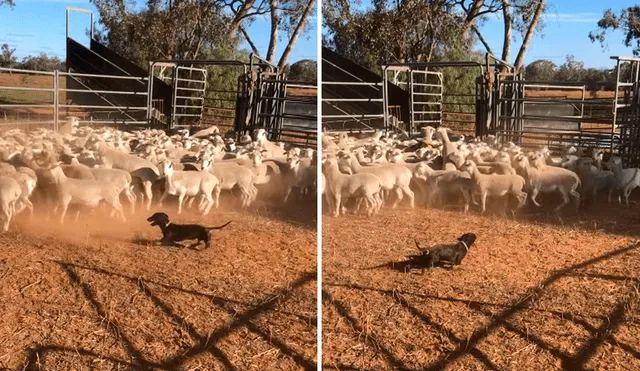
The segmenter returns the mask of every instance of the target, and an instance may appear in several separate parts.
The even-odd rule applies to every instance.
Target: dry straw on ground
[[[295,370],[316,368],[316,248],[315,213],[262,205],[249,212],[217,210],[203,220],[195,215],[177,216],[173,209],[168,212],[177,222],[196,222],[214,226],[232,219],[232,224],[220,231],[213,232],[212,247],[201,251],[160,247],[149,244],[160,237],[159,229],[148,225],[145,219],[150,213],[141,211],[125,225],[101,217],[99,213],[63,227],[37,217],[32,222],[25,215],[15,226],[18,231],[0,235],[0,369],[99,370],[135,369],[194,370]]]
[[[431,209],[403,210],[384,210],[375,218],[355,216],[336,218],[324,216],[323,223],[323,362],[325,369],[348,370],[488,370],[532,370],[579,369],[620,370],[640,369],[640,246],[636,241],[640,233],[639,204],[628,210],[597,203],[578,217],[570,212],[560,215],[544,211],[508,217],[498,214],[484,216]],[[424,273],[406,273],[380,266],[403,260],[405,255],[415,253],[414,237],[426,245],[454,240],[465,232],[474,232],[479,236],[462,265],[450,270],[440,268]]]

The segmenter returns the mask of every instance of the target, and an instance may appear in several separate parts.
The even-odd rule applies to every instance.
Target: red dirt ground
[[[323,364],[325,369],[346,370],[558,370],[640,370],[640,245],[636,240],[640,234],[640,204],[634,203],[631,209],[599,204],[580,215],[544,213],[510,216],[469,214],[433,209],[384,209],[376,216],[323,217]],[[432,271],[404,273],[390,268],[388,263],[402,261],[407,254],[415,254],[414,237],[424,246],[453,241],[465,232],[476,232],[478,238],[463,263],[452,270],[437,268]]]
[[[76,223],[70,221],[62,227],[37,216],[32,220],[25,214],[12,227],[11,232],[0,235],[0,369],[100,370],[132,369],[177,370],[287,370],[316,369],[316,219],[314,207],[296,204],[297,211],[261,205],[247,212],[216,210],[203,220],[195,215],[178,215],[173,207],[167,212],[178,222],[196,222],[208,225],[218,225],[230,220],[234,222],[224,229],[212,232],[212,247],[201,251],[161,247],[152,245],[161,235],[158,227],[150,227],[145,219],[152,213],[141,210],[125,224],[100,217],[99,212]]]

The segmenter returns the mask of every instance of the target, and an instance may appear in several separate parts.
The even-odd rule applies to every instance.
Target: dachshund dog
[[[215,227],[207,227],[195,224],[175,224],[171,223],[167,214],[160,212],[158,212],[149,217],[146,221],[151,222],[151,226],[159,226],[163,234],[163,238],[158,242],[163,245],[174,246],[183,246],[176,243],[178,242],[186,240],[192,240],[196,239],[199,241],[188,247],[194,247],[204,241],[206,249],[210,246],[210,230],[220,230],[232,222],[230,221],[221,226]]]
[[[456,243],[451,244],[437,245],[426,248],[421,248],[416,239],[415,243],[417,248],[421,251],[421,255],[416,255],[408,256],[410,261],[409,266],[423,269],[427,268],[431,269],[438,265],[448,265],[452,266],[456,265],[460,265],[462,261],[475,241],[477,236],[473,233],[465,233],[460,237]]]

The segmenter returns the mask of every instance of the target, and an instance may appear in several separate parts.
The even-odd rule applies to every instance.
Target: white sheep
[[[407,167],[397,164],[391,164],[376,166],[362,166],[354,154],[346,154],[341,157],[347,166],[355,173],[370,173],[376,175],[381,182],[382,188],[388,191],[395,190],[397,197],[391,208],[395,208],[405,195],[409,198],[410,207],[414,208],[414,194],[409,187],[413,174]]]
[[[53,164],[48,167],[46,171],[54,180],[56,187],[58,199],[58,203],[54,209],[54,213],[61,206],[60,224],[64,223],[64,218],[70,204],[76,204],[91,208],[95,208],[103,201],[113,208],[120,216],[123,221],[126,221],[122,206],[119,199],[120,191],[113,183],[94,180],[75,179],[66,177],[59,165]],[[75,217],[77,221],[79,214],[79,210]]]
[[[199,211],[203,211],[203,216],[208,214],[212,206],[217,205],[216,201],[219,201],[220,187],[219,179],[208,171],[208,164],[204,167],[203,171],[182,171],[174,170],[174,166],[171,161],[165,160],[162,165],[163,173],[165,177],[165,190],[159,201],[159,207],[168,195],[178,195],[178,214],[182,214],[182,206],[186,196],[194,197],[203,196],[206,200],[206,205]]]
[[[204,159],[202,163],[203,172],[205,168],[211,173],[216,176],[220,183],[221,190],[230,190],[236,188],[238,188],[241,194],[241,203],[242,207],[249,207],[257,197],[258,191],[254,184],[254,173],[247,167],[236,164],[223,165],[219,165],[216,163],[212,163],[210,159]]]
[[[481,210],[483,214],[486,210],[486,200],[488,196],[497,197],[501,197],[508,195],[515,197],[518,201],[518,206],[521,207],[526,201],[527,195],[523,190],[525,184],[525,180],[522,176],[506,174],[481,174],[473,161],[466,161],[461,170],[469,173],[474,184],[474,192],[480,194]]]
[[[382,201],[379,195],[381,188],[380,180],[376,175],[368,173],[362,173],[351,175],[342,174],[338,168],[337,160],[334,158],[328,158],[323,163],[323,173],[326,178],[326,194],[330,211],[335,216],[339,216],[340,212],[344,213],[343,203],[349,198],[353,197],[364,199],[367,207],[367,214],[371,215],[379,210]]]
[[[607,165],[612,171],[614,175],[614,184],[609,193],[608,200],[611,201],[612,194],[614,190],[618,191],[618,200],[621,204],[621,196],[624,198],[626,206],[629,207],[628,199],[632,191],[636,188],[640,186],[640,169],[636,168],[630,168],[622,169],[622,161],[620,157],[612,156],[607,163]]]
[[[555,208],[556,211],[571,202],[569,196],[574,198],[576,209],[580,206],[580,195],[576,190],[582,184],[577,174],[572,171],[559,167],[547,166],[543,169],[539,169],[531,166],[527,157],[523,155],[519,155],[514,158],[515,168],[519,175],[525,178],[531,201],[538,207],[541,206],[536,199],[540,192],[551,192],[556,191],[560,192],[563,198],[563,202]]]
[[[14,179],[10,177],[0,177],[0,211],[3,222],[3,226],[2,228],[4,232],[8,231],[10,223],[16,212],[16,204],[21,197],[22,191],[19,183]]]

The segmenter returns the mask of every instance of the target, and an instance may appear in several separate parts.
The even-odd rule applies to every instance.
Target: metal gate
[[[418,132],[422,126],[434,124],[438,127],[442,122],[443,84],[443,76],[441,72],[433,72],[425,70],[411,70],[409,76],[410,102],[410,111],[412,128],[412,132]]]
[[[198,68],[179,66],[175,68],[173,82],[174,90],[172,118],[171,127],[188,126],[200,121],[203,115],[207,80],[207,70]]]

